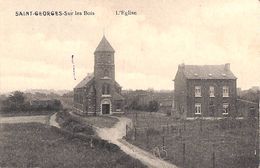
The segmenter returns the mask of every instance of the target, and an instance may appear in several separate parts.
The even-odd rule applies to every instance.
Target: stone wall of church
[[[112,52],[98,52],[96,53],[95,54],[95,61],[94,70],[94,74],[96,78],[102,78],[106,76],[111,78],[113,81],[115,78],[115,72],[114,57],[114,53]]]

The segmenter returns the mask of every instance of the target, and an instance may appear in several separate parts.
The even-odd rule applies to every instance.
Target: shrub
[[[147,132],[146,132],[148,136],[151,135],[159,135],[160,133],[160,131],[153,128],[148,128]]]

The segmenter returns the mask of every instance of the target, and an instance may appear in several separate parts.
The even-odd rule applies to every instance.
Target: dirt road
[[[97,128],[97,132],[98,134],[101,138],[117,145],[126,153],[132,157],[137,159],[139,160],[149,167],[154,168],[176,168],[178,167],[174,165],[162,160],[143,150],[133,145],[122,139],[122,137],[126,135],[125,134],[126,124],[130,125],[131,121],[131,120],[127,118],[123,117],[116,117],[120,120],[119,121],[113,128]]]
[[[120,120],[119,121],[114,127],[110,128],[97,128],[96,126],[96,130],[98,134],[101,138],[119,146],[124,152],[134,158],[135,158],[139,160],[149,167],[154,168],[177,168],[176,166],[171,164],[156,157],[155,157],[151,154],[133,145],[122,139],[123,136],[125,136],[125,132],[126,124],[130,125],[131,121],[131,120],[127,118],[123,117],[116,117]],[[27,123],[36,122],[45,124],[49,124],[56,127],[60,128],[59,124],[55,121],[56,117],[56,113],[49,118],[49,116],[30,116],[8,117],[0,117],[0,124],[3,123]]]

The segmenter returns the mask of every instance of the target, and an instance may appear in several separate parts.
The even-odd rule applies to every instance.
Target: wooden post
[[[127,139],[127,134],[128,126],[126,123],[126,137]]]
[[[134,127],[134,139],[136,140],[137,133],[136,132],[136,127]]]
[[[183,144],[183,167],[185,167],[185,141]]]
[[[215,152],[214,150],[212,156],[213,166],[211,167],[215,168]]]
[[[163,136],[162,138],[163,146],[165,146],[165,137]]]
[[[132,158],[133,164],[133,168],[137,168],[136,167],[135,165],[136,165],[135,161],[136,162],[134,158]]]
[[[184,118],[184,131],[186,131],[186,121],[185,123],[186,120]]]
[[[257,138],[256,136],[256,155],[257,165],[259,165],[260,163],[259,164],[260,158],[260,154],[258,153],[260,153],[259,149],[260,151],[259,147],[260,149],[259,145],[260,147],[259,142],[260,144],[260,134],[259,136],[260,129],[259,131],[260,124],[260,120],[259,122],[260,116],[260,91],[258,91],[258,108],[257,117],[257,121],[256,126],[257,124],[256,132],[257,130],[256,134]]]
[[[207,129],[208,141],[209,143],[210,141],[210,131],[208,127]]]
[[[169,125],[167,121],[167,134],[169,134]]]
[[[163,130],[163,136],[165,134],[165,130],[164,126],[162,126]]]
[[[149,146],[149,141],[148,128],[146,131],[147,143],[147,149]]]
[[[137,117],[138,119],[137,114],[137,110],[136,113],[136,125],[137,123]]]

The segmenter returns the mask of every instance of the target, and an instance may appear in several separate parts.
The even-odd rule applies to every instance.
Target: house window
[[[227,86],[223,86],[223,97],[229,97],[229,88]]]
[[[215,87],[211,86],[209,88],[209,93],[210,97],[215,97],[214,92],[214,88]]]
[[[227,115],[229,110],[229,104],[227,103],[223,103],[223,113],[221,114],[226,115]]]
[[[195,106],[195,114],[201,114],[201,104],[200,103],[196,103]]]
[[[201,97],[201,86],[195,86],[195,97]]]
[[[103,83],[102,90],[102,94],[105,95],[109,95],[110,93],[110,85],[105,83],[104,85]]]

